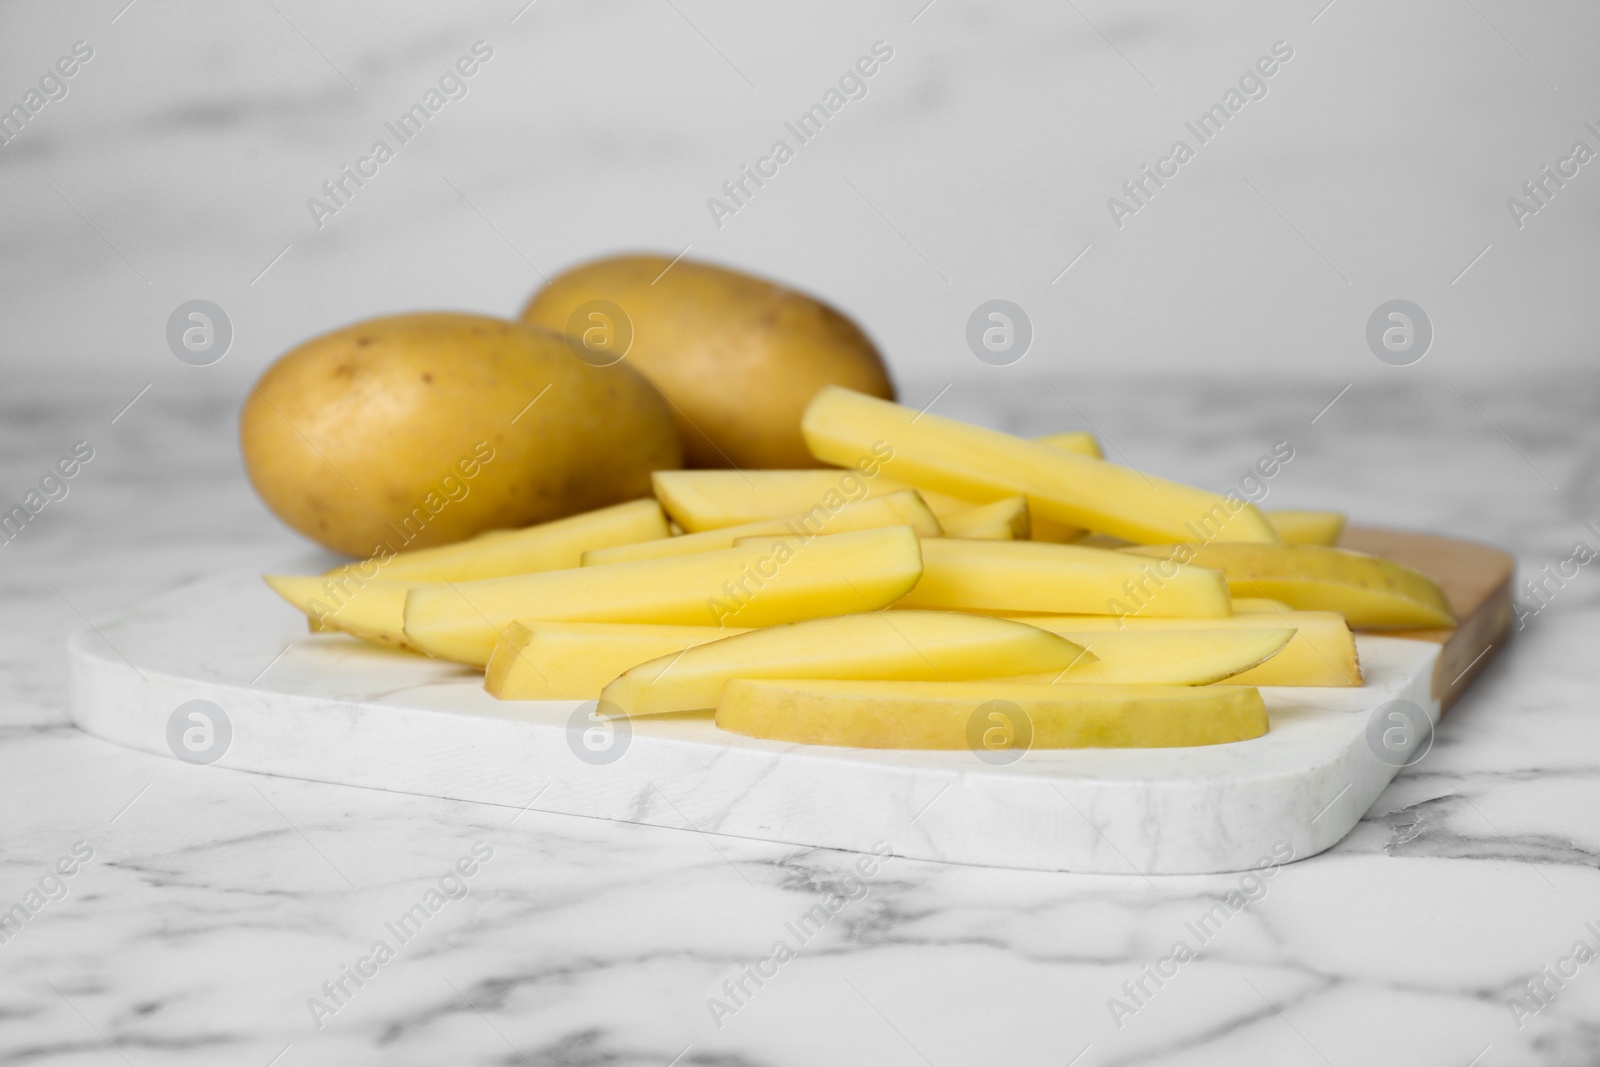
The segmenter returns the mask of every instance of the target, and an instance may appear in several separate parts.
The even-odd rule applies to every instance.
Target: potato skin
[[[585,263],[563,272],[533,296],[521,315],[523,322],[566,333],[573,312],[588,300],[607,299],[624,310],[633,324],[634,340],[624,360],[653,381],[671,401],[690,465],[699,467],[790,468],[822,466],[808,452],[799,429],[801,413],[812,396],[825,385],[836,384],[890,400],[896,394],[877,349],[856,324],[826,304],[762,278],[700,262],[679,260],[653,255],[624,255]]]
[[[650,471],[681,466],[682,451],[667,403],[647,380],[623,364],[599,369],[577,358],[565,337],[497,318],[439,311],[379,318],[354,324],[306,342],[275,361],[253,388],[240,415],[241,446],[249,478],[268,507],[285,523],[328,549],[363,557],[455,542],[489,529],[528,525],[650,494]]]

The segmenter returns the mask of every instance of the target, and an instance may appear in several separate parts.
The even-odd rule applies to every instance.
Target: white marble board
[[[731,736],[704,719],[642,720],[609,741],[610,762],[599,763],[572,721],[578,702],[499,702],[481,690],[481,675],[445,663],[371,647],[341,635],[306,633],[304,619],[268,590],[254,571],[218,574],[159,596],[74,636],[70,642],[73,719],[81,729],[105,740],[165,756],[184,748],[175,736],[192,723],[179,706],[200,699],[220,708],[227,724],[210,739],[214,767],[803,845],[862,851],[886,847],[904,857],[1013,868],[1144,875],[1232,871],[1256,865],[1287,844],[1299,859],[1327,849],[1347,834],[1405,761],[1409,746],[1427,744],[1441,709],[1431,684],[1439,644],[1379,636],[1358,638],[1367,684],[1359,689],[1263,688],[1272,727],[1265,737],[1238,743],[1189,749],[1031,751],[1010,765],[989,765],[970,752],[893,752],[798,746]],[[1430,724],[1391,736],[1383,759],[1367,738],[1375,711],[1395,699],[1423,708]]]

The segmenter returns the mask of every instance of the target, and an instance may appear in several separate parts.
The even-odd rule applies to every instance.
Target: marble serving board
[[[222,768],[787,843],[1013,868],[1143,875],[1235,871],[1285,856],[1312,856],[1343,838],[1398,771],[1428,744],[1443,706],[1481,666],[1506,627],[1471,622],[1493,609],[1495,583],[1468,566],[1476,584],[1448,588],[1465,623],[1459,630],[1414,639],[1364,634],[1357,641],[1367,684],[1358,689],[1262,688],[1272,726],[1265,737],[1238,743],[1187,749],[1029,751],[1002,765],[968,752],[903,752],[798,746],[723,733],[706,717],[677,717],[598,727],[580,702],[500,702],[484,693],[477,672],[330,634],[306,633],[305,621],[250,572],[224,572],[166,593],[74,635],[70,642],[72,714],[77,726],[95,736],[143,751]],[[1455,638],[1471,632],[1483,651],[1457,676]]]

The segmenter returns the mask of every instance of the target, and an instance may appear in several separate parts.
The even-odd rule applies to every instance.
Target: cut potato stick
[[[1033,438],[1035,443],[1081,455],[1103,459],[1104,453],[1095,435],[1086,431],[1069,431],[1043,435]]]
[[[1205,630],[1257,630],[1265,628],[1293,628],[1294,635],[1281,651],[1261,664],[1229,679],[1230,683],[1254,685],[1354,687],[1363,684],[1354,637],[1343,617],[1331,612],[1288,611],[1278,615],[1257,614],[1235,615],[1227,618],[1195,620],[1090,616],[1014,616],[1020,621],[1059,633],[1073,641],[1092,644],[1093,634],[1109,631],[1136,633]]]
[[[1256,507],[1235,496],[1224,497],[988,429],[955,421],[835,386],[821,389],[803,414],[802,430],[814,455],[826,462],[851,463],[877,445],[891,456],[880,464],[885,475],[916,486],[986,503],[1020,493],[1028,498],[1031,513],[1141,543],[1223,539],[1231,541],[1277,543],[1277,534]]]
[[[1003,619],[931,611],[854,614],[775,626],[663,656],[628,670],[605,687],[601,695],[601,714],[647,715],[714,708],[724,683],[731,678],[804,678],[906,680],[961,680],[1046,671],[1058,672],[1080,660],[1093,660],[1081,647],[1044,630]]]
[[[1090,533],[1075,542],[1082,547],[1089,547],[1105,549],[1116,549],[1130,546],[1133,542],[1106,534]]]
[[[733,679],[725,684],[716,711],[717,726],[736,733],[783,742],[884,749],[970,749],[980,754],[1016,749],[1174,747],[1228,743],[1263,736],[1269,727],[1265,706],[1257,689],[1237,686],[1184,686],[1056,685],[990,681],[938,682]]]
[[[1310,544],[1328,546],[1336,545],[1342,535],[1347,519],[1342,513],[1327,511],[1279,509],[1265,512],[1266,516],[1283,541],[1288,544]]]
[[[1235,596],[1232,600],[1233,614],[1270,613],[1277,614],[1292,610],[1289,605],[1280,601],[1261,598]]]
[[[673,520],[686,531],[691,533],[804,514],[820,508],[835,512],[847,504],[907,491],[913,487],[879,476],[869,476],[853,470],[827,469],[797,470],[679,470],[655,472],[652,477],[653,491]],[[946,514],[966,510],[978,503],[931,491],[921,494],[928,507],[942,520]]]
[[[938,537],[944,533],[940,523],[915,490],[908,489],[883,496],[846,504],[834,510],[819,505],[807,513],[639,543],[596,549],[583,554],[583,566],[688,554],[732,547],[738,538],[776,534],[807,538],[813,536],[908,524],[924,537]]]
[[[1098,441],[1092,433],[1078,431],[1044,435],[1034,438],[1035,443],[1077,454],[1099,459],[1105,458]],[[1088,532],[1081,527],[1068,524],[1041,515],[1033,517],[1030,538],[1039,541],[1059,543],[1072,543],[1080,541]]]
[[[585,550],[668,538],[668,526],[658,501],[641,499],[521,529],[492,531],[463,542],[394,555],[386,561],[370,560],[333,569],[329,576],[354,573],[360,578],[422,582],[439,581],[466,581],[577,567]]]
[[[943,525],[944,536],[981,540],[1027,540],[1030,532],[1030,518],[1025,498],[1016,495],[985,505],[978,505],[946,516]]]
[[[1083,528],[1030,512],[1030,526],[1029,539],[1049,543],[1081,543],[1088,534]]]
[[[1095,656],[1056,674],[1040,674],[1010,680],[1066,684],[1116,684],[1205,685],[1232,678],[1271,659],[1293,639],[1294,629],[1160,630],[1111,630],[1077,635],[1070,640],[1087,648]]]
[[[1220,573],[1205,568],[1172,564],[1164,568],[1131,566],[1119,561],[1133,558],[1121,553],[1075,546],[1028,542],[976,541],[949,538],[926,540],[923,544],[924,574],[898,606],[1014,613],[1019,612],[1134,614],[1149,617],[1222,617],[1230,614],[1228,589]]]
[[[333,568],[322,576],[269,576],[265,580],[279,595],[306,614],[311,632],[340,631],[377,644],[410,649],[402,631],[405,591],[424,582],[465,581],[576,567],[585,549],[667,536],[666,519],[658,502],[646,498],[522,529],[489,531],[467,541]]]
[[[605,686],[633,666],[701,644],[748,632],[742,629],[701,626],[525,621],[508,625],[495,647],[486,666],[485,690],[501,700],[596,700]]]
[[[1139,546],[1122,550],[1123,554],[1153,556],[1217,569],[1225,574],[1230,588],[1237,596],[1278,600],[1298,610],[1339,611],[1355,629],[1451,628],[1456,621],[1441,588],[1429,577],[1393,561],[1332,547],[1307,545],[1257,545],[1214,543],[1206,545]]]
[[[263,576],[266,583],[285,600],[307,616],[313,632],[338,631],[375,643],[398,648],[412,648],[403,631],[403,612],[406,594],[416,583],[379,580],[361,580],[358,576],[336,575],[332,576]]]
[[[698,625],[758,626],[883,607],[904,595],[921,575],[919,539],[910,527],[889,527],[820,537],[796,546],[773,541],[679,557],[625,562],[459,584],[419,586],[406,596],[405,640],[426,654],[482,667],[507,624],[522,619]]]
[[[1034,443],[1097,459],[1104,459],[1103,452],[1096,437],[1091,433],[1079,431],[1043,435],[1035,438]],[[1041,515],[1034,515],[1031,520],[1030,539],[1056,543],[1072,543],[1080,541],[1088,532],[1081,527],[1069,524]]]

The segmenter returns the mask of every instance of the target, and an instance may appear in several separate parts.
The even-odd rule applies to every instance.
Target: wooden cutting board
[[[1515,559],[1508,553],[1488,545],[1427,534],[1360,526],[1347,528],[1338,546],[1387,558],[1426,574],[1441,585],[1460,623],[1454,630],[1392,631],[1387,635],[1439,643],[1444,647],[1434,669],[1432,692],[1444,711],[1455,702],[1508,639],[1514,614],[1512,606]]]

